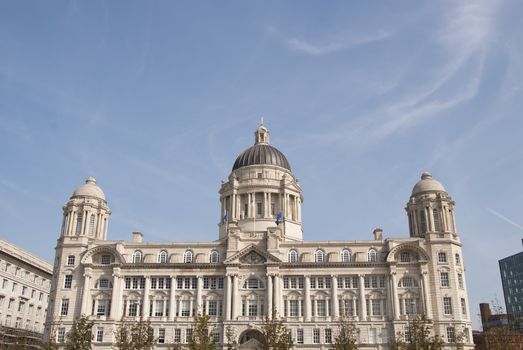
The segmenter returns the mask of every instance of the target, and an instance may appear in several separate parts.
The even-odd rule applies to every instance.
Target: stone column
[[[339,308],[338,297],[337,282],[338,278],[337,275],[332,275],[331,278],[332,278],[331,283],[332,295],[331,299],[332,317],[337,318],[339,317]]]
[[[451,215],[452,213],[451,218],[453,226],[454,233],[457,233],[458,232],[456,224],[455,213],[453,209],[451,212]]]
[[[367,317],[366,303],[364,287],[364,279],[365,275],[361,274],[359,276],[359,289],[360,309],[360,313],[359,318],[360,316],[360,321],[366,321]]]
[[[202,312],[202,297],[203,281],[203,277],[201,276],[197,276],[197,282],[196,301],[196,312],[197,314],[201,314]]]
[[[91,273],[91,268],[85,268],[84,277],[83,291],[82,295],[81,314],[84,315],[88,315],[90,314],[90,310],[88,309],[90,298],[90,293],[91,285],[90,287]]]
[[[176,293],[177,281],[176,276],[170,276],[171,280],[171,288],[169,298],[169,321],[174,321],[176,314]]]
[[[276,316],[281,317],[283,314],[281,307],[281,279],[279,275],[275,275],[274,278],[274,307]]]
[[[226,275],[226,287],[225,285],[226,290],[226,294],[224,306],[225,312],[225,320],[231,320],[232,303],[231,302],[232,292],[232,288],[231,275]]]
[[[113,284],[111,302],[110,317],[114,320],[120,320],[122,316],[121,307],[120,303],[122,295],[121,288],[121,283],[120,268],[113,268]]]
[[[310,323],[311,319],[311,310],[312,312],[311,305],[310,285],[310,276],[306,275],[305,278],[305,293],[304,291],[305,297],[305,321]]]
[[[272,275],[267,274],[267,316],[268,318],[272,318],[273,312],[272,313],[273,307],[273,290]]]
[[[150,287],[150,276],[145,276],[145,285],[143,299],[143,304],[142,311],[144,321],[149,319],[150,303],[149,299]]]
[[[396,272],[391,272],[391,284],[392,294],[394,309],[393,316],[395,320],[399,319],[400,312],[399,301],[397,291],[397,287]]]
[[[231,209],[231,216],[232,220],[237,220],[237,215],[236,206],[237,196],[236,191],[234,191],[232,196]]]
[[[432,312],[430,296],[427,289],[427,272],[423,271],[421,275],[422,279],[421,283],[423,299],[424,299],[425,310],[425,314],[426,314],[428,319],[432,319]]]
[[[232,276],[233,282],[232,295],[233,299],[232,304],[232,317],[231,315],[232,320],[236,320],[238,316],[239,306],[239,301],[241,300],[240,296],[238,292],[238,275],[236,274]]]

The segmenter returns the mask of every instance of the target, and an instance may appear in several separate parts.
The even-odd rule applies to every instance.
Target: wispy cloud
[[[523,226],[521,225],[520,225],[507,217],[491,208],[486,208],[486,210],[495,216],[509,224],[513,226],[522,231],[523,231]]]
[[[347,34],[339,35],[339,38],[325,43],[314,43],[302,39],[294,38],[287,39],[287,44],[290,50],[314,56],[319,56],[357,47],[363,45],[383,40],[391,36],[393,32],[387,31],[380,31],[373,34],[368,34],[356,35],[351,33]]]

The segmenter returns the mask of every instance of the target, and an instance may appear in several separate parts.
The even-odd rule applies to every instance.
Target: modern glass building
[[[507,314],[517,319],[523,319],[523,251],[514,255],[499,260],[500,271],[503,288],[505,303],[507,311]]]

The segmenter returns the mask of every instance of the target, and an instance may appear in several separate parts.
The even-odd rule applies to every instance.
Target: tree
[[[209,329],[209,324],[210,316],[198,314],[195,319],[193,326],[193,333],[189,341],[189,350],[215,350],[215,344],[214,339]]]
[[[291,348],[294,344],[292,337],[291,337],[289,329],[284,325],[282,320],[277,318],[274,314],[271,318],[266,318],[262,327],[263,342],[264,350],[287,350]]]
[[[226,333],[225,334],[227,342],[226,347],[227,345],[227,350],[238,350],[239,346],[237,341],[237,337],[235,331],[233,327],[229,325],[226,329]]]
[[[84,314],[80,318],[74,321],[71,330],[67,333],[66,337],[65,350],[87,350],[91,349],[91,342],[93,338],[92,329],[94,322],[88,320],[88,319]]]
[[[130,322],[121,321],[121,323],[115,332],[115,340],[114,349],[121,350],[152,350],[155,342],[153,331],[149,321],[145,321],[141,317],[140,321]]]
[[[443,350],[443,342],[442,338],[436,335],[431,335],[432,331],[432,321],[428,320],[423,314],[420,318],[416,317],[410,321],[406,334],[399,332],[390,345],[392,350]]]
[[[338,335],[334,338],[334,342],[332,345],[332,350],[354,350],[358,349],[357,343],[357,337],[359,333],[359,330],[356,326],[353,321],[348,318],[349,317],[341,316],[338,322]]]

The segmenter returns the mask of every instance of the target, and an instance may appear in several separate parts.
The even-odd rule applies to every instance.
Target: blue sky
[[[262,115],[271,133],[271,143],[285,153],[304,190],[303,220],[306,239],[370,239],[375,227],[383,227],[385,237],[407,236],[407,220],[404,209],[413,185],[425,169],[442,182],[456,202],[457,225],[462,237],[472,315],[477,329],[477,304],[497,298],[503,303],[497,260],[522,250],[523,210],[523,121],[522,116],[523,30],[521,1],[480,1],[381,2],[259,1],[185,2],[159,1],[2,1],[0,7],[0,236],[51,261],[61,222],[61,208],[76,187],[92,174],[104,190],[113,213],[109,233],[110,239],[130,239],[132,230],[142,230],[147,241],[216,240],[219,217],[218,191],[221,179],[226,179],[237,155],[253,143],[253,133]]]

